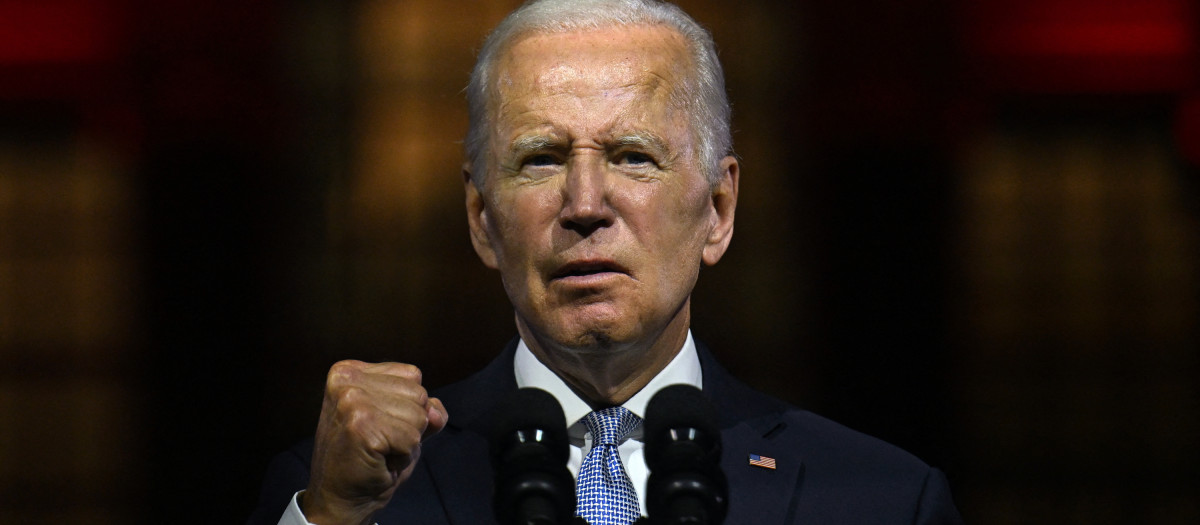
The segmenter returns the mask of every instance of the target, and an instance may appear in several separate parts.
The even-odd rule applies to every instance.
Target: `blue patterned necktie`
[[[592,447],[584,459],[580,469],[577,485],[577,515],[583,518],[591,525],[628,525],[640,517],[640,510],[635,490],[622,464],[618,451],[618,446],[642,420],[621,406],[590,412],[583,420],[592,437]]]

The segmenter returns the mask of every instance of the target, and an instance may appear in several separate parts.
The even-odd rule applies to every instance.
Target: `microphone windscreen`
[[[542,431],[541,443],[546,446],[554,460],[565,464],[569,453],[565,417],[560,404],[551,394],[543,390],[534,388],[522,388],[512,394],[494,408],[489,438],[492,445],[493,454],[503,453],[518,432],[537,430]]]
[[[706,396],[697,387],[681,384],[677,384],[663,388],[652,397],[647,406],[645,414],[645,428],[646,458],[648,463],[655,462],[662,456],[663,448],[678,440],[672,438],[670,431],[674,429],[687,428],[696,430],[695,438],[698,445],[703,444],[706,452],[711,452],[714,447],[719,451],[720,443],[720,435],[715,410]]]
[[[646,432],[682,426],[691,426],[709,433],[719,433],[715,410],[708,399],[700,389],[690,385],[676,384],[664,388],[657,392],[648,403],[646,411]]]
[[[653,523],[672,524],[707,524],[720,525],[724,520],[728,504],[728,482],[720,467],[721,449],[721,437],[715,410],[705,395],[697,388],[685,385],[672,385],[657,392],[647,405],[645,421],[645,459],[650,472],[647,482],[647,510]]]

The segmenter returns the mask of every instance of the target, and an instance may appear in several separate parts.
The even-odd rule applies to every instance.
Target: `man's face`
[[[485,264],[499,270],[519,320],[541,343],[581,350],[652,343],[681,318],[686,327],[688,300],[702,261],[712,265],[722,256],[731,236],[737,177],[736,160],[725,158],[720,184],[710,185],[698,161],[687,114],[673,101],[690,59],[681,36],[661,27],[634,27],[526,37],[517,40],[496,63],[490,111],[494,123],[489,136],[487,171],[480,188],[467,179],[467,203],[473,243]]]

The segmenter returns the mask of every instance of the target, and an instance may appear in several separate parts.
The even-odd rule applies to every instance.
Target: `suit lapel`
[[[735,524],[742,523],[782,524],[786,521],[793,498],[798,497],[797,486],[803,473],[803,462],[791,451],[778,449],[774,444],[748,423],[722,431],[724,446],[722,457],[722,467],[727,476],[730,488],[729,511],[725,523]],[[778,467],[771,469],[752,465],[748,462],[750,454],[775,458]]]
[[[707,348],[697,343],[704,379],[703,391],[712,401],[721,420],[723,449],[721,463],[730,485],[730,507],[725,523],[736,524],[745,523],[778,524],[785,523],[799,493],[804,471],[804,466],[799,453],[776,438],[784,432],[787,426],[782,416],[789,407],[777,400],[755,391],[734,378],[718,364]],[[751,465],[749,461],[750,453],[776,459],[776,468],[772,469]]]
[[[451,430],[443,439],[444,448],[436,453],[431,449],[427,458],[423,458],[439,495],[449,524],[491,524],[496,522],[492,511],[493,483],[487,440],[477,433]]]

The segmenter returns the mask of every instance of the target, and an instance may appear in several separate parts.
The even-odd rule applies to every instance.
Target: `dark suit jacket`
[[[722,466],[730,482],[728,525],[807,524],[961,524],[944,476],[915,457],[895,447],[769,397],[736,380],[716,362],[710,352],[698,344],[703,376],[703,392],[710,397],[721,419],[723,445]],[[516,341],[500,356],[476,375],[434,393],[445,405],[450,416],[446,429],[424,442],[420,459],[412,477],[398,490],[389,505],[375,517],[379,524],[445,524],[468,525],[495,524],[492,512],[492,474],[488,456],[487,413],[517,387],[512,369]],[[275,525],[295,492],[307,486],[312,452],[311,439],[276,457],[269,467],[258,508],[248,523],[255,525]],[[748,465],[748,454],[767,456],[777,460],[777,470]]]

